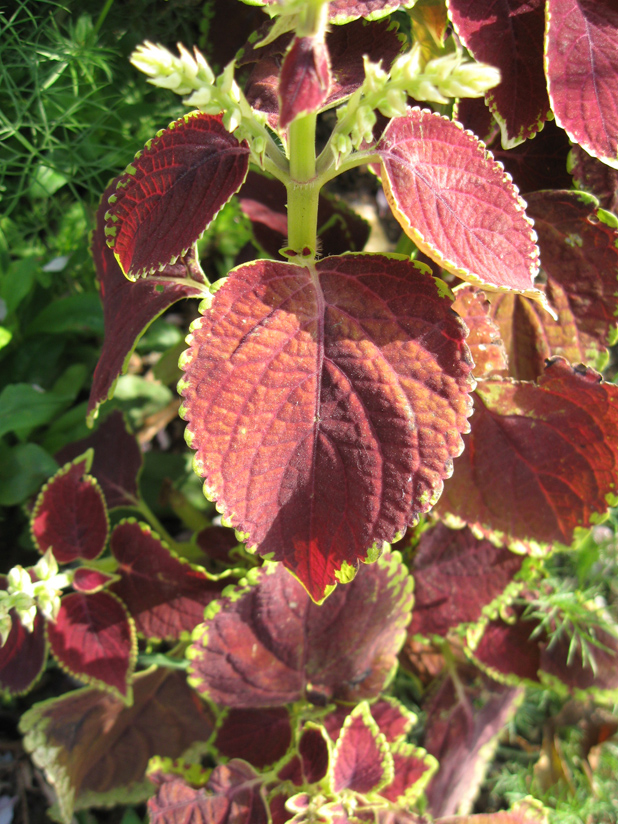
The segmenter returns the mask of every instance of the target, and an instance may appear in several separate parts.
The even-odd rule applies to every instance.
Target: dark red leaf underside
[[[98,481],[104,494],[108,509],[120,507],[135,507],[139,501],[138,479],[143,460],[140,448],[135,438],[128,430],[122,412],[115,410],[107,417],[92,434],[86,438],[72,443],[63,448],[55,457],[61,465],[76,458],[90,448],[95,451],[90,472]],[[132,288],[139,288],[139,284],[135,284]]]
[[[219,595],[226,583],[211,579],[204,570],[193,567],[173,554],[146,525],[131,521],[123,521],[114,529],[110,541],[111,552],[118,561],[116,573],[121,578],[109,588],[125,603],[134,621],[138,632],[148,638],[176,640],[184,633],[190,633],[203,619],[205,606]]]
[[[493,142],[500,133],[500,129],[489,108],[483,98],[462,98],[454,102],[453,119],[461,123],[464,128],[471,131],[487,145]],[[491,151],[496,151],[494,146]]]
[[[438,509],[441,514],[452,513],[470,524],[482,525],[516,539],[571,544],[575,526],[589,526],[594,516],[607,510],[606,495],[615,494],[618,463],[618,445],[615,435],[618,428],[618,387],[600,382],[600,376],[591,369],[570,367],[563,359],[558,358],[549,364],[538,384],[492,379],[479,384],[472,427],[463,456],[456,462],[453,478],[447,483]]]
[[[313,727],[307,727],[302,731],[298,744],[298,751],[301,758],[303,779],[305,784],[312,784],[320,781],[327,775],[330,757],[328,744],[321,728]]]
[[[344,565],[347,571],[402,532],[406,523],[431,507],[451,469],[451,458],[459,453],[469,411],[470,362],[461,322],[450,310],[450,302],[421,265],[377,255],[352,255],[323,259],[313,268],[262,260],[235,270],[216,294],[208,314],[194,325],[184,362],[185,378],[181,383],[189,443],[197,450],[195,466],[206,479],[205,491],[216,499],[233,526],[248,534],[248,542],[261,553],[283,561],[317,601],[322,600]]]
[[[572,141],[579,144],[588,152],[613,167],[618,169],[618,8],[613,0],[547,0],[546,57],[547,85],[557,124],[565,129]]]
[[[281,182],[251,170],[238,195],[240,207],[251,222],[254,236],[258,244],[273,258],[281,258],[279,251],[285,244],[287,236],[287,194],[284,186]],[[318,207],[318,244],[322,255],[337,255],[352,251],[361,251],[369,236],[369,224],[345,205],[343,201],[333,196],[320,195]]]
[[[88,409],[90,420],[95,416],[100,405],[111,396],[118,377],[126,371],[130,357],[140,336],[151,323],[168,308],[182,298],[203,296],[203,290],[199,284],[205,282],[193,247],[179,262],[167,265],[158,275],[131,284],[124,275],[113,253],[106,243],[104,231],[108,198],[115,190],[118,177],[107,189],[102,198],[97,214],[97,221],[92,244],[92,251],[103,308],[105,334],[103,346],[94,374]]]
[[[608,166],[604,163],[593,157],[576,144],[572,147],[570,160],[573,181],[578,188],[589,192],[598,198],[600,206],[614,214],[618,212],[618,170]],[[562,186],[558,188],[568,188],[568,186]]]
[[[377,563],[366,569],[345,587],[339,587],[322,606],[314,605],[301,585],[280,565],[270,565],[254,573],[257,584],[219,602],[220,609],[196,633],[189,649],[191,684],[218,704],[235,707],[270,707],[286,704],[307,697],[325,704],[332,700],[354,702],[378,696],[396,662],[396,656],[403,642],[412,604],[411,580],[395,555],[385,554]]]
[[[487,540],[478,540],[468,528],[453,530],[439,524],[427,532],[423,533],[411,567],[415,583],[415,605],[408,636],[419,634],[430,638],[434,635],[446,636],[449,630],[461,624],[476,621],[481,617],[483,608],[501,594],[521,567],[522,558],[506,549],[495,546]]]
[[[70,821],[73,805],[78,808],[124,802],[128,793],[134,801],[146,798],[152,791],[145,774],[149,759],[154,756],[178,758],[195,743],[207,741],[212,729],[212,719],[204,702],[199,701],[187,685],[184,673],[160,669],[136,675],[133,684],[134,701],[131,707],[109,693],[89,688],[78,690],[36,705],[26,713],[21,722],[22,731],[28,733],[25,743],[30,752],[41,749],[48,765],[48,776],[58,793],[61,809]],[[140,785],[144,788],[139,795],[136,790]]]
[[[455,299],[452,308],[462,318],[469,330],[467,341],[474,363],[473,373],[478,379],[495,372],[500,372],[506,369],[507,363],[507,358],[504,344],[500,336],[500,330],[490,316],[490,305],[485,295],[482,291],[469,286],[465,286],[457,290]]]
[[[289,713],[285,707],[252,709],[230,709],[217,730],[214,746],[219,754],[227,758],[240,758],[248,762],[258,769],[262,769],[280,760],[286,753],[292,741],[292,731]]]
[[[103,689],[108,688],[115,694],[128,700],[131,694],[130,682],[135,663],[135,630],[127,609],[118,598],[105,590],[93,594],[71,593],[62,598],[60,610],[55,622],[48,622],[47,629],[51,652],[63,668],[73,676],[92,685]]]
[[[543,66],[544,0],[530,0],[524,4],[516,0],[449,0],[449,10],[451,19],[458,35],[475,59],[499,68],[502,82],[486,94],[488,103],[501,126],[503,144],[506,148],[533,136],[542,128],[550,109]]]
[[[295,118],[301,115],[318,111],[326,99],[330,88],[331,78],[329,53],[323,38],[315,36],[296,36],[284,59],[279,76],[278,94],[280,111],[279,118],[280,129],[286,129]]]
[[[72,585],[74,589],[80,592],[87,593],[96,592],[104,588],[110,583],[115,580],[115,576],[102,572],[98,570],[85,567],[80,567],[75,570]]]
[[[262,785],[257,774],[249,765],[241,761],[231,761],[229,764],[215,768],[205,788],[194,789],[179,778],[173,778],[160,784],[156,796],[148,801],[149,821],[153,824],[251,824],[268,824],[268,817],[262,792]]]
[[[538,250],[530,221],[525,216],[523,203],[509,178],[473,134],[464,131],[459,124],[429,111],[413,108],[405,116],[392,119],[377,147],[383,163],[382,183],[393,212],[404,230],[421,250],[446,269],[473,283],[497,289],[513,289],[534,295],[534,278],[538,270]]]
[[[101,489],[94,478],[86,474],[89,461],[87,456],[76,462],[65,465],[45,486],[38,497],[31,521],[32,534],[39,552],[44,553],[51,548],[56,559],[61,564],[70,563],[78,559],[93,560],[101,554],[107,541],[109,527],[106,507]]]
[[[481,675],[475,667],[458,668],[457,675],[465,690],[456,690],[451,677],[446,677],[438,689],[426,703],[427,719],[424,742],[425,749],[438,760],[440,767],[427,788],[428,812],[433,816],[454,814],[460,807],[472,802],[477,794],[485,774],[484,768],[489,754],[494,752],[491,745],[514,712],[521,693],[521,688],[507,687]]]
[[[249,150],[246,142],[241,143],[222,126],[221,117],[193,112],[176,121],[156,136],[135,159],[117,185],[116,192],[108,197],[109,209],[105,216],[105,235],[124,273],[132,280],[160,269],[187,253],[222,207],[241,186],[248,170]]]
[[[377,790],[392,779],[392,761],[383,735],[379,732],[368,711],[364,713],[353,712],[346,721],[340,735],[333,755],[332,774],[333,792],[338,793],[345,789],[364,794]]]
[[[0,647],[0,691],[9,695],[18,695],[28,692],[33,686],[43,671],[47,656],[47,647],[45,635],[45,622],[41,614],[36,615],[32,633],[26,630],[14,610],[11,610],[12,626],[4,645]],[[0,576],[0,588],[6,589],[6,577]]]
[[[396,28],[389,20],[370,23],[364,20],[357,20],[346,25],[333,27],[326,35],[326,45],[330,55],[331,71],[330,91],[323,103],[323,108],[329,108],[348,97],[363,83],[364,75],[363,55],[367,55],[374,63],[382,61],[384,69],[388,69],[401,50],[402,44]],[[246,96],[252,106],[268,114],[269,122],[275,128],[279,118],[279,102],[277,93],[283,57],[290,42],[290,35],[285,35],[263,49],[246,48],[242,63],[257,61],[245,88]]]

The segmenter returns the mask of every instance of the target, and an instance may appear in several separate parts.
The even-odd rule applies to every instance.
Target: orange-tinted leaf
[[[618,465],[618,387],[602,382],[599,374],[584,367],[573,369],[563,359],[555,358],[537,384],[491,379],[479,384],[472,427],[463,456],[456,463],[453,477],[445,486],[445,492],[438,508],[441,514],[452,513],[470,524],[482,525],[516,539],[570,544],[576,526],[589,526],[597,514],[606,512],[608,495],[615,494]]]
[[[405,524],[430,507],[440,494],[443,480],[451,471],[451,458],[461,450],[460,433],[468,428],[470,365],[462,324],[450,310],[450,301],[422,265],[378,255],[349,255],[323,259],[314,268],[263,260],[236,269],[215,296],[208,314],[194,324],[183,366],[187,375],[180,385],[189,444],[196,449],[195,468],[206,479],[205,492],[216,499],[232,526],[246,533],[249,545],[285,564],[319,602],[331,586],[404,530]]]
[[[475,377],[484,377],[494,372],[500,372],[506,369],[507,363],[506,351],[501,337],[499,328],[490,316],[490,304],[482,291],[470,286],[466,286],[457,290],[453,308],[466,324],[469,330],[467,341],[475,364],[473,371]]]
[[[618,9],[612,0],[547,0],[546,66],[548,88],[553,111],[558,125],[565,129],[572,141],[579,144],[588,152],[614,168],[618,168]]]
[[[66,822],[71,820],[72,810],[91,806],[129,803],[144,800],[152,791],[152,784],[144,777],[149,759],[155,755],[178,758],[193,745],[207,740],[212,730],[212,720],[206,707],[187,686],[184,674],[166,669],[137,674],[133,684],[134,703],[131,707],[109,693],[87,688],[36,705],[23,716],[20,726],[25,736],[24,743],[37,765],[44,769],[48,780],[56,791],[61,812]]]
[[[477,138],[456,123],[429,111],[413,108],[405,116],[393,118],[377,146],[383,165],[382,182],[393,212],[404,230],[419,248],[435,261],[463,279],[493,289],[511,289],[539,297],[533,283],[538,270],[538,250],[530,221],[525,216],[523,203],[511,181]]]
[[[221,117],[194,112],[177,120],[147,143],[118,182],[115,193],[109,196],[104,233],[123,271],[131,280],[163,268],[188,252],[222,207],[241,186],[248,170],[249,150],[246,142],[241,143],[222,126]]]

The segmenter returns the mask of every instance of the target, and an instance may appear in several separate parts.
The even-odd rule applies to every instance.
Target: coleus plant
[[[609,4],[510,3],[430,2],[409,3],[410,46],[390,15],[400,4],[386,0],[262,3],[273,19],[216,78],[202,54],[145,44],[132,57],[153,83],[181,94],[192,111],[154,137],[104,193],[92,242],[107,331],[90,398],[91,421],[125,369],[137,340],[149,323],[181,298],[199,298],[201,317],[191,326],[179,390],[196,469],[230,529],[217,553],[207,529],[186,545],[164,535],[138,494],[136,446],[116,412],[59,461],[64,466],[42,491],[32,513],[32,536],[47,565],[8,574],[0,658],[2,686],[14,695],[30,688],[43,668],[48,646],[61,667],[90,686],[34,707],[22,720],[27,746],[57,789],[61,817],[68,821],[74,808],[147,797],[147,766],[157,791],[148,808],[153,822],[422,821],[543,822],[546,813],[532,801],[493,816],[457,817],[470,803],[493,741],[514,710],[525,684],[551,684],[566,694],[616,696],[616,633],[584,603],[596,627],[592,655],[533,610],[543,599],[542,558],[603,516],[615,493],[618,462],[616,386],[601,379],[618,307],[618,219],[612,214],[618,131],[616,119],[618,21]],[[364,254],[365,228],[348,209],[321,191],[334,177],[364,164],[374,172],[407,239],[398,253]],[[235,194],[254,229],[260,256],[211,285],[200,267],[198,237]],[[428,717],[421,748],[406,740],[414,719],[397,699],[386,695],[398,658],[428,689],[422,706]],[[583,192],[545,181],[542,163],[569,151],[563,129],[576,144],[570,165]],[[138,636],[143,650],[167,642],[166,666],[188,666],[189,679],[161,667],[134,674]],[[109,532],[108,510],[131,507],[147,524],[124,518]],[[527,206],[509,175],[470,128],[489,141],[526,194]],[[122,776],[117,766],[136,739],[132,776]],[[315,152],[318,117],[332,128],[321,152]],[[24,655],[37,662],[16,682],[12,663]],[[243,89],[235,80],[235,65],[252,67]],[[147,739],[152,726],[176,731]],[[566,62],[562,44],[566,34],[574,49]],[[67,737],[85,713],[90,724]],[[403,537],[401,555],[388,546]]]

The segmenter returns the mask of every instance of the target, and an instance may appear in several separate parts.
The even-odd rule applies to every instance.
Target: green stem
[[[312,113],[298,118],[290,124],[288,139],[288,150],[290,162],[290,180],[286,183],[288,199],[288,246],[303,257],[315,256],[317,247],[318,210],[319,192],[323,181],[316,178],[315,140],[316,114]]]
[[[97,35],[112,6],[115,0],[107,0],[103,8],[100,13],[98,18],[94,26],[94,31]]]

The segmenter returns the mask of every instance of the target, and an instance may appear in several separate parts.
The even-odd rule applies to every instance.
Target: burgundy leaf
[[[287,236],[287,193],[283,184],[274,179],[252,171],[248,175],[238,195],[241,208],[251,222],[254,235],[257,242],[272,258],[281,258],[279,251],[285,244]],[[342,200],[333,196],[320,195],[318,207],[318,242],[322,255],[337,255],[352,251],[361,251],[369,236],[369,224],[348,208]]]
[[[242,184],[248,170],[249,150],[246,142],[241,143],[224,128],[220,117],[194,112],[181,118],[157,134],[136,157],[118,182],[115,193],[108,197],[109,208],[105,216],[105,235],[124,273],[132,280],[161,268],[185,255],[219,211]]]
[[[524,213],[524,205],[510,179],[474,135],[464,131],[459,124],[429,111],[415,108],[402,117],[393,118],[376,148],[383,162],[382,182],[393,212],[404,230],[419,248],[439,264],[465,280],[494,289],[512,289],[539,298],[539,292],[534,287],[534,278],[538,271],[538,252],[531,223]]]
[[[608,166],[590,155],[576,144],[571,148],[570,165],[574,183],[578,188],[589,192],[597,197],[602,208],[614,213],[618,212],[618,170]],[[569,188],[567,184],[556,188]]]
[[[152,793],[152,784],[144,777],[149,759],[156,755],[177,759],[191,747],[206,741],[212,730],[212,719],[206,706],[187,685],[184,673],[160,669],[137,674],[133,684],[134,703],[128,708],[123,701],[107,692],[86,688],[37,704],[24,715],[20,724],[26,749],[33,754],[33,759],[45,769],[48,780],[56,790],[61,812],[66,820],[71,820],[72,810],[94,806],[109,806],[115,803],[126,804],[129,797],[133,802],[146,799]]]
[[[74,589],[83,593],[92,593],[97,592],[104,588],[117,579],[116,576],[98,570],[85,567],[80,567],[75,570],[72,584]]]
[[[463,457],[456,462],[454,476],[446,485],[439,512],[454,514],[468,523],[483,525],[522,541],[559,542],[570,546],[575,526],[589,526],[597,514],[607,510],[606,496],[615,492],[618,463],[618,445],[615,436],[618,426],[618,386],[602,383],[599,374],[583,367],[573,369],[562,358],[555,358],[537,385],[509,380],[490,379],[479,384],[472,428]]]
[[[216,498],[231,525],[247,534],[249,545],[285,564],[319,602],[331,586],[401,532],[407,522],[428,509],[441,493],[442,481],[451,472],[451,458],[459,453],[469,411],[470,362],[461,322],[450,310],[450,302],[422,265],[378,255],[349,255],[321,260],[312,268],[263,260],[236,269],[215,296],[209,313],[193,325],[189,349],[184,358],[185,379],[180,383],[189,442],[196,450],[195,467],[206,478],[205,493]]]
[[[166,265],[162,272],[133,284],[126,279],[113,253],[107,246],[104,233],[105,215],[109,198],[121,178],[116,178],[104,192],[97,214],[97,220],[92,243],[92,251],[103,308],[105,335],[102,351],[94,373],[88,409],[89,420],[93,421],[101,404],[112,396],[117,378],[126,372],[130,357],[138,340],[148,326],[169,307],[183,298],[203,296],[205,280],[193,247],[178,262]]]
[[[91,452],[62,467],[42,489],[36,501],[31,520],[31,530],[37,549],[43,554],[49,549],[53,550],[54,557],[61,564],[70,563],[78,559],[93,560],[99,556],[106,545],[109,527],[108,517],[103,494],[96,480],[87,473],[93,460]]]
[[[323,108],[331,107],[348,97],[362,85],[365,76],[363,59],[365,55],[373,62],[382,62],[384,69],[388,70],[401,50],[402,43],[396,26],[389,20],[370,22],[360,19],[346,25],[333,27],[326,35],[326,46],[330,55],[331,69],[331,80],[329,94],[323,102]],[[245,93],[251,105],[267,114],[270,125],[276,128],[279,117],[278,87],[283,58],[291,42],[291,35],[285,35],[263,48],[246,47],[240,64],[256,62],[245,88]]]
[[[344,789],[363,794],[378,791],[393,780],[393,760],[385,738],[372,718],[367,703],[362,703],[352,711],[345,721],[332,756],[332,784],[334,792],[338,794]]]
[[[45,621],[39,613],[35,616],[32,633],[26,630],[14,610],[10,610],[9,614],[12,620],[11,629],[5,642],[0,648],[0,690],[10,696],[24,694],[32,688],[42,673],[47,657],[47,645],[45,635]],[[6,590],[7,586],[6,576],[0,576],[0,590]]]
[[[94,455],[90,472],[99,482],[109,509],[120,507],[135,507],[139,501],[138,477],[141,470],[143,458],[139,445],[134,436],[128,431],[122,413],[116,409],[107,417],[91,435],[84,439],[72,442],[62,449],[55,457],[60,464],[70,461],[82,454],[88,449],[94,449]],[[139,284],[135,284],[133,288],[139,288]]]
[[[542,642],[547,642],[547,636],[544,630],[540,631],[539,620],[522,620],[523,606],[517,606],[510,609],[512,621],[507,622],[501,618],[488,621],[479,640],[474,646],[474,659],[498,677],[504,676],[513,681],[524,679],[536,683],[540,683],[539,672],[541,665]]]
[[[322,727],[306,724],[300,736],[298,744],[298,751],[300,755],[302,764],[302,772],[305,784],[312,784],[321,781],[327,774],[330,756],[329,749]]]
[[[390,748],[394,766],[394,776],[392,781],[380,790],[380,794],[394,804],[398,804],[406,808],[414,804],[426,787],[431,777],[436,771],[438,767],[437,761],[424,750],[402,741]]]
[[[234,707],[272,707],[293,702],[302,698],[325,705],[332,700],[354,702],[378,696],[396,663],[396,656],[403,642],[412,604],[411,581],[396,554],[385,553],[377,563],[367,568],[345,587],[339,587],[322,606],[315,605],[300,584],[280,565],[270,564],[249,574],[255,584],[234,592],[207,609],[207,622],[194,633],[194,640],[188,651],[191,685],[217,703]]]
[[[205,788],[193,788],[180,778],[173,778],[160,784],[156,797],[149,800],[148,807],[150,824],[188,824],[192,822],[203,824],[268,824],[268,817],[261,783],[257,774],[250,766],[241,761],[231,761],[227,765],[215,767]]]
[[[525,4],[518,0],[449,0],[450,17],[458,35],[475,59],[500,68],[501,82],[486,94],[487,101],[502,129],[502,143],[505,148],[515,145],[533,136],[542,128],[550,110],[550,106],[545,83],[543,62],[544,0],[528,0]]]
[[[462,318],[469,330],[467,341],[475,364],[473,370],[475,377],[484,377],[492,373],[504,371],[507,366],[507,358],[504,344],[501,337],[499,328],[490,316],[490,304],[482,291],[470,286],[466,286],[458,289],[452,308]]]
[[[281,129],[286,129],[293,120],[299,116],[317,111],[327,98],[331,82],[330,61],[328,49],[323,39],[316,36],[296,36],[293,41],[284,59],[279,78],[278,94],[280,106],[279,125]]]
[[[540,665],[541,672],[558,679],[571,689],[583,691],[593,690],[594,695],[600,690],[614,693],[618,688],[618,637],[599,627],[594,627],[595,640],[599,646],[592,643],[588,643],[588,653],[594,662],[594,666],[582,655],[581,640],[573,638],[565,629],[542,647]]]
[[[434,635],[446,636],[449,630],[463,623],[474,622],[481,617],[483,609],[502,593],[521,567],[523,558],[504,548],[494,546],[490,541],[477,539],[468,528],[454,530],[440,524],[423,534],[410,568],[415,581],[415,602],[409,636],[419,634],[430,638]]]
[[[174,555],[147,526],[132,520],[125,520],[116,526],[110,540],[110,550],[119,563],[116,573],[121,578],[109,588],[125,603],[134,620],[137,631],[147,638],[175,640],[192,631],[203,619],[205,606],[219,596],[226,582],[211,578],[202,568],[193,566]]]
[[[618,9],[612,0],[547,0],[546,59],[547,85],[557,124],[565,129],[572,141],[579,144],[588,152],[614,168],[618,168]]]
[[[240,758],[248,762],[258,769],[262,769],[280,760],[287,752],[292,741],[292,731],[289,713],[285,706],[276,708],[244,709],[229,709],[217,729],[214,745],[219,754],[227,758]]]
[[[466,130],[470,130],[486,144],[490,145],[500,133],[499,127],[484,99],[480,98],[462,98],[454,102],[453,119],[461,123]],[[495,146],[491,149],[495,154]],[[558,130],[563,134],[563,130]]]
[[[47,632],[51,651],[61,667],[71,675],[96,687],[106,689],[129,704],[132,698],[131,678],[135,664],[136,652],[135,628],[127,609],[117,597],[106,591],[90,594],[75,592],[63,596],[59,613],[55,622],[47,622]]]
[[[427,789],[428,812],[435,816],[452,814],[475,798],[484,776],[486,766],[494,751],[492,744],[514,712],[521,694],[521,689],[499,684],[482,675],[474,667],[459,668],[456,673],[462,688],[456,689],[451,678],[446,677],[438,689],[424,706],[427,716],[424,744],[427,751],[437,759],[440,766]]]
[[[240,544],[233,529],[221,526],[209,526],[200,531],[195,537],[195,541],[197,546],[205,556],[204,562],[214,562],[222,566],[227,569],[234,566],[235,560],[231,552]]]
[[[371,715],[378,725],[379,729],[385,736],[387,741],[392,744],[405,737],[412,727],[417,718],[402,704],[396,699],[392,697],[385,697],[371,705]]]

